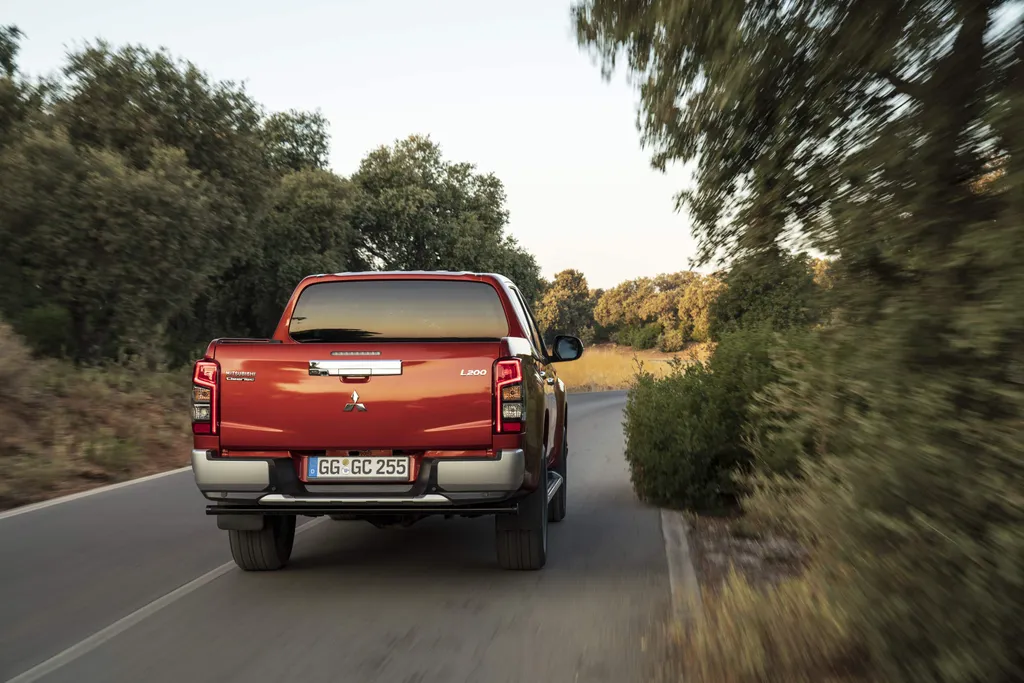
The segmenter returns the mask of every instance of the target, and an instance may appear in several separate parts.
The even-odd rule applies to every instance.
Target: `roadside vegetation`
[[[573,10],[580,43],[601,57],[606,74],[623,64],[641,89],[640,127],[657,165],[692,163],[695,182],[680,198],[689,211],[704,263],[726,258],[725,288],[710,308],[709,337],[718,344],[713,358],[661,376],[639,373],[627,407],[627,453],[637,494],[648,501],[689,510],[705,599],[690,623],[680,625],[674,674],[696,683],[835,681],[995,683],[1024,680],[1024,384],[1021,380],[1024,277],[1024,33],[1019,4],[994,0],[902,2],[768,2],[581,0]],[[824,254],[829,263],[812,263],[796,251]]]
[[[145,372],[123,366],[78,367],[66,360],[33,358],[30,350],[8,325],[0,322],[0,449],[5,475],[0,481],[0,510],[23,505],[95,486],[186,466],[191,440],[187,410],[187,373]]]

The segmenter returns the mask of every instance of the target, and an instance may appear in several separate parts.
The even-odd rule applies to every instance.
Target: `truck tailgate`
[[[215,359],[220,363],[220,443],[225,449],[306,450],[339,449],[464,449],[489,447],[492,439],[492,370],[500,349],[500,342],[374,343],[372,350],[363,344],[276,344],[262,343],[218,345]]]

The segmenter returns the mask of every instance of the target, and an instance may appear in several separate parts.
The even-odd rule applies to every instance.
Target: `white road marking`
[[[94,495],[108,492],[132,485],[141,483],[191,470],[191,465],[184,467],[96,488],[16,508],[0,513],[1,520],[40,510]]]
[[[701,600],[700,589],[687,539],[687,523],[681,512],[673,510],[661,509],[662,529],[665,545],[669,574],[669,580],[673,615],[676,622],[683,623],[691,616],[694,609],[699,609]]]
[[[92,651],[152,615],[236,568],[235,562],[230,561],[162,596],[52,657],[7,681],[6,683],[30,683],[38,680]],[[330,518],[320,517],[297,528],[295,532],[297,536]]]

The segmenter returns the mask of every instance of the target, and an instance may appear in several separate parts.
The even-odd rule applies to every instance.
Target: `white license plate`
[[[306,473],[308,481],[371,480],[410,481],[410,457],[359,456],[351,457],[321,456],[310,456],[307,460]]]

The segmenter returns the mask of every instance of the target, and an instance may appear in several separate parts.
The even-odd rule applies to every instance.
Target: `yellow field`
[[[669,365],[666,361],[677,356],[684,359],[697,358],[704,359],[707,355],[707,345],[695,344],[686,349],[674,354],[655,351],[637,351],[631,348],[612,345],[600,345],[587,348],[582,358],[577,361],[557,365],[557,375],[566,385],[568,392],[586,392],[628,389],[637,369],[637,361],[642,362],[645,369],[660,377],[669,371]]]

